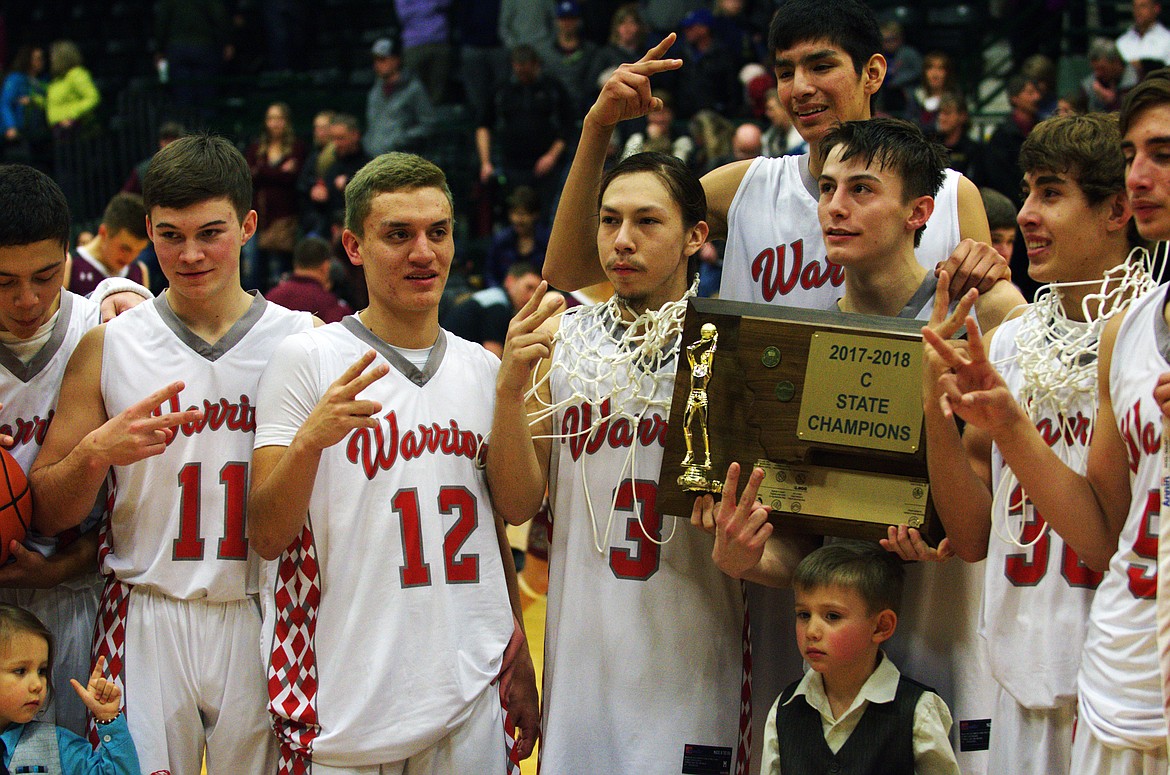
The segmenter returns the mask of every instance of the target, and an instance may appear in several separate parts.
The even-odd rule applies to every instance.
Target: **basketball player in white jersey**
[[[932,495],[952,548],[966,562],[988,559],[979,624],[998,686],[989,753],[989,771],[1039,775],[1069,771],[1076,707],[1077,678],[1092,599],[1114,547],[1087,545],[1086,564],[1078,554],[1077,512],[1063,507],[1050,516],[1034,509],[987,432],[972,423],[961,436],[953,420],[943,414],[937,380],[947,368],[929,343],[936,338],[929,333],[924,358],[924,408]],[[1015,400],[1032,409],[1029,416],[1063,462],[1083,474],[1096,410],[1096,348],[1104,320],[1098,301],[1082,306],[1089,294],[1100,292],[1103,274],[1125,264],[1130,249],[1124,163],[1116,118],[1102,114],[1049,119],[1034,128],[1020,152],[1027,198],[1017,218],[1029,247],[1030,275],[1038,282],[1059,284],[1025,313],[986,333],[987,352]],[[1076,376],[1076,383],[1061,389],[1073,397],[1071,401],[1039,392],[1039,386],[1050,384],[1039,371],[1046,364]],[[946,341],[963,322],[968,304],[963,304],[945,322],[945,304],[931,316],[931,333]]]
[[[1167,769],[1166,735],[1155,633],[1155,602],[1159,525],[1159,490],[1162,417],[1154,391],[1160,375],[1170,370],[1170,322],[1167,317],[1165,284],[1142,296],[1106,325],[1099,345],[1098,406],[1085,472],[1082,476],[1061,461],[989,363],[980,337],[973,336],[967,353],[932,342],[952,371],[940,379],[942,408],[988,433],[1039,513],[1052,520],[1059,511],[1077,518],[1068,520],[1062,536],[1091,567],[1108,569],[1092,601],[1078,681],[1078,715],[1069,771],[1081,775],[1163,774]],[[1130,207],[1142,237],[1155,240],[1170,239],[1170,170],[1165,159],[1170,136],[1170,70],[1157,71],[1132,90],[1122,107],[1120,124]]]
[[[254,234],[257,216],[251,204],[251,178],[242,155],[222,137],[192,136],[177,141],[155,155],[143,185],[149,233],[170,286],[166,293],[84,336],[66,371],[58,413],[32,472],[36,524],[51,533],[78,523],[108,474],[110,493],[108,528],[103,536],[102,563],[109,576],[95,637],[95,656],[104,656],[125,690],[127,719],[145,772],[196,773],[206,758],[208,773],[272,772],[276,747],[265,710],[267,692],[259,654],[258,557],[250,551],[246,535],[245,506],[255,422],[256,388],[261,371],[285,335],[312,327],[312,317],[269,304],[239,287],[240,248]]]
[[[263,557],[278,560],[264,595],[265,643],[271,646],[268,669],[270,706],[281,745],[280,772],[338,775],[478,773],[504,775],[510,766],[497,677],[514,627],[500,540],[484,473],[476,462],[491,423],[497,357],[439,328],[438,306],[454,254],[452,198],[441,169],[417,156],[392,152],[376,158],[355,175],[346,188],[346,227],[342,240],[350,260],[363,268],[371,296],[368,308],[341,321],[286,339],[261,380],[250,516],[252,541]],[[518,755],[528,756],[535,741],[535,680],[531,682],[531,722],[522,732]]]
[[[497,387],[496,415],[488,455],[488,474],[498,508],[511,523],[523,523],[539,510],[547,483],[552,523],[544,677],[544,720],[540,767],[550,775],[592,772],[667,774],[683,772],[726,773],[748,771],[750,750],[750,694],[746,694],[743,593],[738,582],[720,573],[711,560],[712,537],[656,510],[656,481],[662,458],[666,419],[680,348],[681,313],[685,305],[691,258],[706,240],[705,205],[701,185],[679,160],[663,154],[642,153],[623,160],[602,181],[595,243],[615,297],[591,307],[579,307],[550,319],[561,305],[541,291],[520,311],[510,327]],[[801,555],[797,546],[777,543],[776,574],[793,568]],[[657,340],[629,363],[627,354],[649,330]],[[539,388],[525,403],[535,369]]]
[[[914,247],[932,210],[945,163],[942,148],[928,141],[917,127],[900,120],[883,118],[842,123],[825,135],[819,151],[825,154],[819,184],[819,218],[829,259],[844,269],[846,295],[832,306],[844,312],[928,320],[933,307],[938,280],[915,260]],[[990,718],[993,686],[976,630],[978,603],[982,585],[982,567],[921,565],[910,566],[898,637],[885,645],[892,657],[906,666],[907,672],[936,689],[944,697],[959,723]],[[739,478],[738,467],[729,474],[718,516],[710,496],[698,499],[693,521],[725,535],[717,561],[728,574],[739,575],[757,566],[762,540],[774,542],[764,509],[745,510],[755,497],[763,472],[756,468],[738,505],[734,497]],[[992,327],[1023,300],[1016,288],[1000,280],[981,299],[979,319]],[[955,752],[965,772],[985,772],[985,741],[960,741],[955,730]],[[938,617],[939,601],[944,601],[952,615]]]
[[[70,230],[70,215],[66,199],[56,183],[43,173],[22,165],[0,165],[0,210],[9,214],[0,225],[0,438],[26,472],[30,469],[56,411],[59,386],[70,355],[83,334],[101,322],[99,303],[62,290]],[[80,532],[51,539],[32,532],[22,543],[11,541],[12,560],[0,568],[1,598],[34,611],[53,631],[56,645],[54,670],[61,676],[84,676],[90,669],[90,644],[101,582],[97,572],[97,531],[89,521]],[[73,693],[66,691],[54,695],[55,723],[85,735],[86,708]],[[141,300],[150,293],[140,286],[128,296]],[[120,286],[134,286],[121,280]]]
[[[805,155],[734,162],[708,173],[702,180],[707,197],[711,239],[727,239],[720,298],[824,310],[843,294],[843,271],[827,261],[816,213],[821,158],[818,148],[826,132],[839,122],[871,118],[871,100],[887,74],[879,29],[872,11],[860,0],[791,0],[780,5],[770,25],[769,48],[775,55],[779,100],[811,150]],[[594,225],[592,208],[611,136],[618,122],[645,115],[657,101],[651,96],[650,76],[685,65],[679,59],[661,59],[675,40],[670,35],[635,63],[621,65],[609,80],[585,118],[579,145],[557,210],[567,216],[553,228],[543,274],[557,287],[571,289],[603,278],[588,247]],[[984,291],[1008,272],[1005,262],[990,248],[990,232],[977,187],[957,173],[949,170],[918,254],[923,266],[931,268],[950,256],[946,266],[958,289],[978,284]]]

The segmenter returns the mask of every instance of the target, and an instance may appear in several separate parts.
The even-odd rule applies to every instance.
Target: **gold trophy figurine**
[[[719,492],[722,488],[722,482],[708,479],[711,467],[710,444],[707,425],[708,419],[708,403],[707,388],[712,372],[714,355],[717,347],[718,334],[715,324],[707,323],[701,327],[700,338],[686,348],[688,362],[691,369],[691,387],[684,415],[683,431],[687,451],[681,463],[685,468],[677,483],[688,492]],[[697,418],[703,449],[704,462],[700,464],[695,463],[694,439],[691,427]]]

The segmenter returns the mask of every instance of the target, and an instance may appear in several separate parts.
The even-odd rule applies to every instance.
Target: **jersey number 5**
[[[1158,518],[1160,511],[1159,489],[1151,489],[1148,493],[1146,506],[1133,547],[1133,553],[1140,558],[1149,560],[1148,564],[1130,561],[1127,568],[1128,588],[1135,598],[1152,600],[1156,597],[1157,583],[1157,567],[1159,530],[1151,529],[1151,520]]]

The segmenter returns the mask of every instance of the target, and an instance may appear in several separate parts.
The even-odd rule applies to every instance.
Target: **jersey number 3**
[[[617,578],[641,581],[649,579],[659,569],[662,519],[656,508],[657,485],[653,481],[643,480],[626,480],[617,489],[614,506],[615,511],[630,514],[626,521],[625,539],[633,543],[635,548],[611,547],[609,555],[609,564],[612,572]]]

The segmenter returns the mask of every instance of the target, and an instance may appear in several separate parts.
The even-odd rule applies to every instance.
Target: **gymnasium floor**
[[[547,563],[528,555],[524,570],[520,573],[522,603],[524,612],[524,625],[538,680],[538,687],[543,668],[543,652],[545,628],[546,600],[544,594],[547,589]],[[521,764],[521,775],[536,775],[537,752],[535,752]]]

